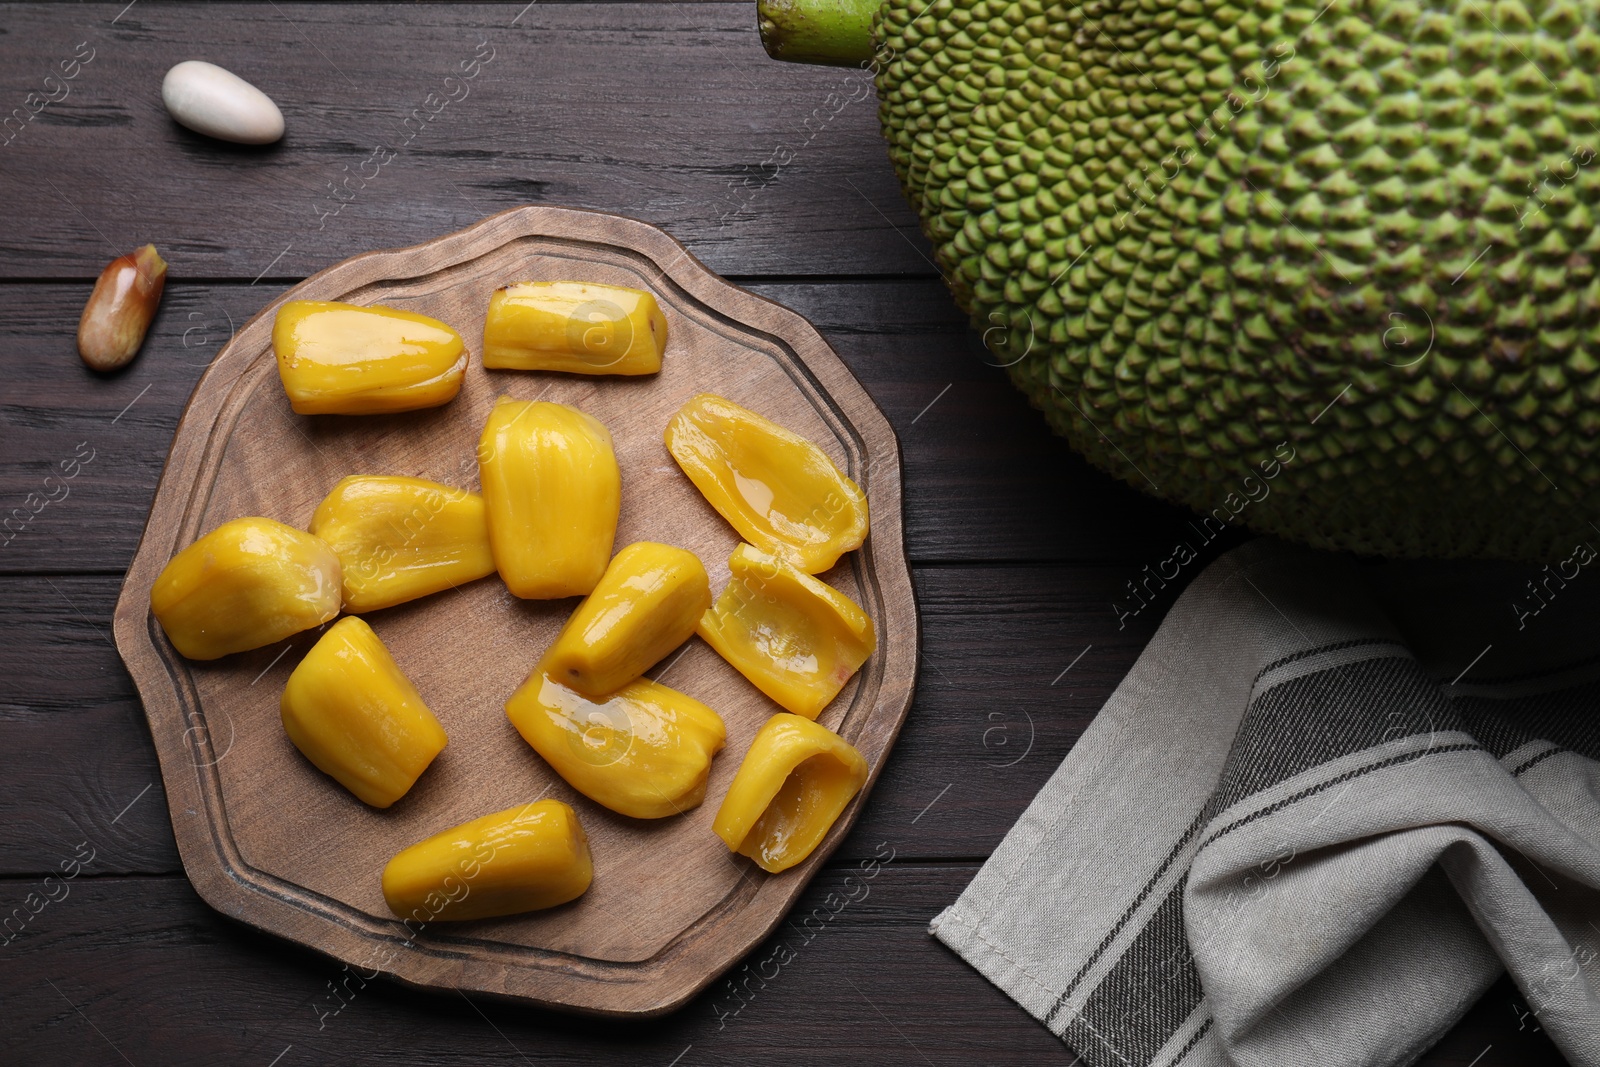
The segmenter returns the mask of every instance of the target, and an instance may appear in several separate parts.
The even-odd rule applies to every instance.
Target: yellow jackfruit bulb
[[[759,689],[787,710],[814,720],[876,649],[875,629],[869,615],[845,595],[778,558],[741,544],[729,558],[730,580],[711,609],[703,614],[696,632]]]
[[[665,544],[639,542],[622,549],[611,561],[596,587],[574,612],[542,660],[541,669],[565,685],[591,698],[601,698],[635,679],[693,635],[701,615],[711,604],[709,581],[702,563],[692,552]]]
[[[707,393],[694,396],[668,421],[664,442],[680,467],[715,509],[754,547],[781,557],[808,574],[821,573],[834,565],[840,555],[861,546],[868,532],[867,501],[859,488],[812,442],[729,400]]]
[[[820,724],[792,715],[774,715],[757,733],[714,819],[713,829],[733,851],[751,858],[764,869],[775,874],[799,863],[810,855],[869,777],[866,761],[854,747]]]
[[[453,399],[460,390],[467,360],[462,337],[447,324],[423,315],[393,308],[318,301],[289,301],[278,310],[274,323],[273,346],[282,383],[294,411],[301,414],[364,414],[397,412],[441,405]]]
[[[491,296],[484,330],[483,361],[485,368],[563,371],[584,374],[639,375],[659,372],[667,335],[667,321],[652,294],[636,289],[596,283],[562,281],[554,282],[522,282],[499,288]]]
[[[597,419],[572,407],[552,402],[518,401],[503,396],[492,410],[480,439],[478,458],[483,496],[487,505],[490,541],[497,570],[514,596],[542,600],[590,593],[610,561],[620,507],[620,475],[609,431]]]
[[[320,539],[270,518],[248,517],[229,521],[174,555],[151,588],[151,610],[176,649],[189,659],[208,660],[270,644],[335,618],[341,607],[341,567],[336,553]]]
[[[558,800],[542,800],[487,815],[441,832],[401,851],[386,865],[381,878],[385,902],[396,916],[421,923],[489,918],[554,907],[580,897],[592,883],[593,867],[586,834],[572,808]]]
[[[591,700],[536,671],[506,703],[507,716],[521,735],[575,790],[619,814],[642,819],[662,818],[688,810],[703,802],[711,759],[723,746],[726,734],[723,720],[709,707],[678,691],[643,678],[630,683],[602,701]]]
[[[476,494],[409,476],[355,476],[343,478],[316,509],[310,524],[311,532],[331,545],[341,561],[344,609],[353,613],[376,610],[455,587],[495,572],[484,501]]]
[[[290,675],[280,703],[283,726],[292,742],[308,760],[367,804],[386,809],[406,793],[446,745],[446,733],[371,627],[359,617],[347,616],[328,629]]]

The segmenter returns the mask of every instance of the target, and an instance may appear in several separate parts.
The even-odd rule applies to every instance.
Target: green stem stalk
[[[758,23],[763,46],[772,58],[786,61],[839,66],[859,66],[873,58],[871,22],[881,0],[758,0]]]

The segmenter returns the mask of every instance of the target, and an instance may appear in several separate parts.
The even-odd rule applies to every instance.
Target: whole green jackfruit
[[[874,21],[880,114],[895,168],[955,295],[1013,378],[1056,429],[1102,469],[1208,515],[1325,548],[1394,555],[1560,558],[1592,534],[1600,436],[1600,165],[1600,3],[1595,0],[1018,0],[886,0]]]

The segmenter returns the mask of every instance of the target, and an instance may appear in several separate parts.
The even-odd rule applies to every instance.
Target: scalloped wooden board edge
[[[351,965],[416,987],[476,992],[582,1014],[656,1016],[680,1007],[769,935],[853,824],[909,711],[918,656],[918,622],[903,541],[899,447],[888,420],[814,327],[797,313],[722,281],[661,229],[616,215],[543,206],[512,209],[415,247],[356,255],[313,276],[267,304],[219,351],[186,406],[115,612],[115,640],[146,709],[184,869],[201,897],[223,914]],[[476,489],[458,445],[477,436],[485,406],[501,391],[606,408],[624,468],[624,513],[616,547],[635,539],[694,540],[718,589],[735,536],[687,485],[658,442],[665,414],[700,389],[725,394],[818,441],[867,494],[872,525],[867,543],[823,577],[856,598],[875,620],[879,650],[820,719],[861,750],[872,770],[867,784],[811,858],[783,875],[768,876],[710,835],[709,822],[754,728],[777,709],[696,640],[657,674],[717,707],[729,721],[729,745],[716,759],[705,803],[661,828],[614,816],[573,793],[512,734],[499,711],[509,678],[526,672],[573,602],[509,603],[496,578],[369,616],[467,754],[433,768],[392,811],[374,813],[318,775],[288,744],[272,711],[284,678],[311,635],[206,665],[187,663],[172,650],[148,611],[149,588],[172,553],[247,505],[300,527],[346,463],[390,466]],[[513,789],[523,797],[541,787],[578,807],[596,851],[596,887],[576,903],[529,917],[409,930],[374,903],[374,849],[495,809],[442,811]],[[471,359],[462,398],[433,411],[381,417],[293,416],[278,384],[269,338],[276,309],[292,299],[339,299],[437,310],[467,338]],[[526,277],[578,276],[640,285],[655,292],[670,320],[662,374],[630,383],[482,369],[478,345],[487,290]],[[444,619],[454,644],[435,650],[436,634]]]

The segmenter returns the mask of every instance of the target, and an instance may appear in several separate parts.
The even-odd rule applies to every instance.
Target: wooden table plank
[[[913,858],[976,859],[989,855],[1138,656],[1158,620],[1154,611],[1116,632],[1109,604],[1124,573],[1114,567],[919,567],[915,575],[924,634],[922,667],[912,711],[881,779],[841,855],[850,860],[872,855],[877,843],[891,836],[902,854]],[[121,581],[116,576],[0,577],[0,603],[11,639],[0,644],[0,782],[0,824],[12,828],[0,840],[0,876],[49,873],[63,847],[86,839],[101,843],[96,873],[170,873],[180,871],[153,750],[138,699],[104,632]],[[309,642],[302,638],[282,660],[278,645],[246,654],[263,668],[262,685],[280,686]],[[221,724],[212,727],[218,744],[223,743]]]
[[[117,1062],[116,1051],[138,1064],[266,1063],[293,1045],[282,1063],[455,1064],[611,1061],[667,1064],[693,1044],[684,1064],[782,1062],[914,1062],[908,1038],[937,1064],[972,1063],[981,1050],[1003,1062],[1071,1063],[1072,1054],[972,970],[956,960],[925,933],[927,916],[954,897],[972,869],[910,866],[895,861],[846,886],[844,871],[823,872],[796,907],[793,921],[753,954],[750,974],[735,972],[739,993],[724,982],[666,1020],[632,1023],[574,1020],[486,999],[413,993],[385,982],[367,983],[314,954],[234,925],[204,906],[183,879],[87,879],[68,882],[66,898],[47,905],[4,951],[12,979],[4,1035],[7,1062]],[[899,993],[883,988],[886,974],[901,978]],[[8,898],[25,887],[4,882]],[[885,1026],[879,1007],[896,1021]]]
[[[21,905],[50,865],[85,845],[96,857],[70,890],[8,943],[0,1061],[34,1063],[122,1062],[95,1026],[140,1062],[272,1062],[372,1063],[653,1062],[1072,1062],[1070,1053],[922,930],[1003,834],[1125,671],[1177,589],[1120,631],[1108,600],[1123,582],[1165,557],[1187,518],[1088,468],[1054,440],[993,368],[933,274],[913,215],[900,199],[859,73],[770,63],[756,44],[748,3],[390,6],[258,4],[210,6],[9,5],[0,44],[0,99],[18,103],[82,43],[94,51],[62,100],[0,138],[0,190],[10,210],[0,241],[0,505],[21,506],[63,462],[94,452],[64,498],[47,505],[0,552],[6,640],[0,647],[0,812],[12,832],[0,839],[0,905]],[[318,1009],[339,971],[313,955],[237,927],[203,906],[181,878],[142,713],[102,631],[185,397],[228,329],[292,281],[358,250],[413,243],[527,201],[624,211],[666,227],[709,264],[817,321],[895,423],[905,449],[908,533],[925,620],[925,663],[915,710],[861,821],[793,917],[798,923],[885,841],[899,851],[865,900],[844,910],[742,1009],[724,982],[674,1018],[640,1025],[596,1024],[372,984],[319,1030]],[[150,239],[170,257],[175,279],[148,351],[129,372],[101,380],[76,364],[70,338],[88,283],[111,256]],[[291,124],[285,144],[266,150],[223,147],[176,128],[159,108],[159,74],[196,51],[249,77],[277,98]],[[1484,1066],[1562,1063],[1505,981],[1421,1063]],[[460,98],[427,117],[417,110],[483,41],[494,53]],[[396,152],[373,176],[337,189],[383,142]],[[791,934],[781,933],[746,961],[760,969]],[[1076,562],[1095,566],[987,566],[999,561]]]
[[[7,1013],[0,1027],[0,1054],[8,1064],[128,1063],[169,1065],[346,1063],[443,1065],[625,1063],[676,1065],[779,1063],[1073,1064],[1073,1053],[926,933],[927,918],[952,901],[975,871],[970,865],[913,865],[896,857],[868,878],[859,865],[822,871],[786,923],[741,966],[674,1016],[636,1023],[586,1021],[489,1001],[415,992],[353,973],[304,950],[235,925],[206,907],[182,878],[100,879],[83,876],[52,888],[54,897],[3,947]],[[1503,981],[1423,1064],[1436,1067],[1557,1067],[1563,1062]],[[37,885],[0,880],[0,903],[20,900]]]
[[[1088,465],[1048,430],[998,368],[984,363],[985,352],[938,280],[747,285],[752,291],[785,304],[814,320],[896,426],[903,452],[908,550],[913,561],[964,560],[1115,561],[1138,566],[1163,560],[1186,527],[1190,513],[1149,498]],[[0,573],[122,572],[134,553],[182,406],[204,368],[229,335],[286,285],[196,284],[173,280],[142,353],[126,371],[107,376],[90,373],[75,356],[73,333],[89,284],[0,284],[0,335],[8,339],[7,372],[0,391],[0,518],[19,508],[9,541],[0,532]],[[64,491],[44,481],[76,456],[91,457]],[[33,493],[60,495],[53,503],[28,502]]]
[[[121,2],[62,8],[52,3],[8,6],[0,100],[17,107],[65,60],[78,63],[62,98],[0,135],[0,190],[12,207],[0,245],[0,277],[93,277],[111,257],[151,240],[170,258],[175,275],[194,278],[304,277],[351,254],[446,233],[506,207],[539,202],[622,212],[665,227],[718,272],[738,274],[933,273],[929,249],[898,189],[878,127],[870,80],[863,71],[773,63],[759,47],[751,5],[726,3],[536,4],[511,25],[520,5],[353,7],[295,3],[200,6],[141,3],[121,15]],[[286,139],[268,148],[229,147],[175,125],[160,105],[160,77],[172,64],[198,55],[231,69],[272,96],[286,115]]]

